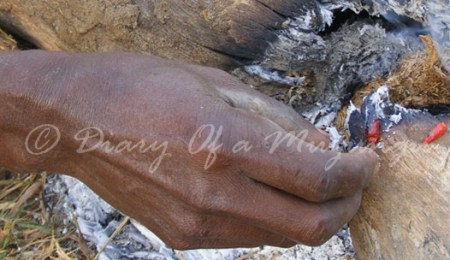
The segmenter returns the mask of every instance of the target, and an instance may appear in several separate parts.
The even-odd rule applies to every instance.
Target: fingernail
[[[371,160],[374,164],[370,169],[372,170],[371,175],[375,175],[379,174],[381,166],[381,160],[378,154],[372,150],[368,148],[362,147],[355,147],[349,152],[352,153],[357,153],[355,152],[361,153],[365,153]]]

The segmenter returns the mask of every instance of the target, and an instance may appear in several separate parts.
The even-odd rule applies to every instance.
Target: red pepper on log
[[[445,134],[447,129],[447,125],[443,122],[439,122],[429,133],[423,140],[423,144],[429,144]]]

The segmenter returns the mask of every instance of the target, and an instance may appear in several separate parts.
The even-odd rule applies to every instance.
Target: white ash
[[[386,116],[384,112],[385,105],[386,107],[385,101],[389,101],[389,91],[387,86],[380,86],[376,91],[376,92],[371,95],[364,97],[364,101],[366,100],[365,99],[369,98],[371,103],[375,106],[375,112],[378,117],[385,118]]]
[[[320,31],[325,29],[325,26],[331,26],[333,19],[333,14],[332,9],[326,8],[319,3],[317,3],[316,8],[306,11],[304,15],[298,17],[294,17],[289,24],[289,29],[296,31],[305,31],[318,30]]]
[[[315,18],[316,15],[314,11],[309,9],[303,17],[300,17],[303,19],[295,18],[290,22],[290,26],[296,28],[296,29],[309,30],[311,29],[310,25],[312,24],[313,19],[317,19]]]
[[[326,129],[331,125],[333,121],[335,121],[337,114],[336,112],[331,112],[327,114],[322,116],[317,122],[315,125],[318,128],[322,129]]]
[[[384,129],[384,131],[388,131],[395,125],[399,123],[402,119],[402,113],[408,113],[408,109],[405,108],[397,104],[391,104],[389,97],[389,87],[385,85],[380,87],[379,87],[375,93],[369,97],[364,98],[370,98],[372,103],[375,107],[375,112],[379,119],[387,119],[389,123],[387,125]],[[393,105],[396,113],[387,115],[385,113],[385,107]]]
[[[246,72],[252,75],[257,76],[261,78],[266,80],[283,84],[292,85],[299,85],[306,79],[303,77],[297,77],[283,76],[278,73],[280,72],[274,71],[269,71],[259,66],[247,66],[244,68]]]
[[[450,71],[450,6],[448,2],[437,0],[429,0],[427,3],[428,10],[434,10],[427,13],[427,23],[431,29],[431,34],[434,40],[434,42],[440,55],[442,62],[449,73]]]
[[[393,122],[394,124],[398,124],[402,119],[403,117],[401,113],[400,114],[392,115],[389,117],[389,120]]]
[[[333,21],[334,16],[333,14],[333,10],[335,9],[331,8],[322,6],[320,6],[320,14],[323,20],[323,23],[328,26],[331,26]]]
[[[45,188],[46,194],[57,194],[60,198],[57,203],[53,206],[53,210],[69,218],[73,217],[79,227],[80,231],[85,239],[99,251],[105,246],[109,238],[118,227],[123,215],[99,197],[83,183],[69,176],[59,175],[55,175],[50,176]],[[133,253],[141,256],[145,254],[151,257],[145,259],[166,259],[170,252],[174,254],[171,250],[165,252],[152,243],[154,241],[147,238],[136,228],[131,224],[126,226],[122,232],[112,242],[108,244],[99,258],[105,260],[109,259],[132,258]]]
[[[308,75],[307,82],[313,82],[315,91],[311,92],[305,88],[308,98],[300,100],[296,108],[301,112],[311,109],[317,101],[328,105],[347,98],[349,93],[359,86],[378,77],[385,77],[399,65],[398,61],[407,55],[414,53],[423,48],[416,34],[431,33],[437,44],[445,65],[450,70],[450,7],[446,1],[432,0],[418,0],[408,1],[390,0],[386,1],[378,0],[369,1],[363,0],[348,1],[340,0],[322,0],[316,2],[315,7],[305,11],[299,17],[288,17],[283,30],[278,31],[278,41],[274,42],[266,51],[266,56],[245,69],[251,74],[278,83],[282,82],[295,87],[297,83],[290,78],[291,72]],[[333,24],[333,15],[350,9],[357,17],[355,22],[347,21],[330,31],[329,27]],[[359,16],[364,12],[368,13],[370,17]],[[388,32],[385,27],[389,28]]]
[[[358,14],[363,11],[366,11],[371,9],[371,4],[366,1],[355,1],[335,0],[323,0],[319,1],[321,2],[323,9],[333,11],[338,10],[347,11],[345,10],[350,10]],[[373,13],[373,15],[377,15],[377,13]]]
[[[324,105],[317,103],[311,110],[303,112],[302,116],[318,128],[326,131],[329,135],[330,142],[329,149],[340,152],[344,151],[348,145],[346,141],[344,141],[343,134],[339,132],[334,124],[337,115],[337,111],[340,106],[340,102],[332,105]]]
[[[409,18],[419,22],[425,21],[428,10],[427,9],[427,4],[428,0],[413,0],[409,1],[391,0],[371,0],[373,1],[359,0],[348,1],[344,0],[320,0],[326,7],[331,8],[337,9],[338,8],[349,9],[357,13],[363,11],[367,11],[370,15],[375,16],[383,16],[387,19],[395,15]]]
[[[331,123],[335,120],[336,116],[337,108],[341,105],[323,105],[320,103],[316,103],[314,107],[309,110],[302,113],[302,116],[317,127],[323,129],[331,125]]]
[[[195,250],[180,251],[171,249],[153,233],[135,220],[131,220],[124,228],[106,247],[99,259],[103,260],[114,259],[182,259],[186,260],[217,259],[235,259],[241,257],[248,259],[270,259],[277,256],[281,259],[353,259],[354,255],[347,229],[343,229],[329,241],[320,247],[311,247],[299,245],[286,249],[267,246],[256,248],[250,248]],[[75,217],[80,227],[81,232],[85,239],[99,250],[104,247],[109,238],[123,219],[123,215],[105,202],[85,185],[79,181],[71,177],[56,174],[50,176],[45,188],[45,194],[57,194],[60,198],[57,203],[53,206],[53,210],[69,216]]]
[[[334,151],[341,151],[343,146],[346,145],[342,142],[344,142],[343,135],[340,133],[339,132],[335,126],[330,126],[332,127],[327,127],[326,131],[329,133],[330,139],[330,143],[329,148]]]

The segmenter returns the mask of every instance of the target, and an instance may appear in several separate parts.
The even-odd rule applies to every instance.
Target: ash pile
[[[262,92],[290,105],[317,126],[329,132],[332,140],[331,149],[344,151],[367,142],[379,141],[373,126],[377,120],[381,131],[386,131],[402,120],[418,113],[427,114],[445,113],[450,101],[448,75],[450,53],[449,49],[450,11],[445,1],[365,1],[322,0],[318,1],[306,1],[304,14],[297,17],[286,17],[284,28],[278,32],[278,40],[267,50],[264,58],[234,70],[233,74]],[[99,198],[81,183],[68,177],[53,176],[46,188],[46,194],[57,194],[63,198],[53,208],[62,212],[70,218],[76,219],[86,240],[100,252],[100,259],[234,259],[238,258],[253,259],[277,257],[281,259],[354,259],[354,255],[348,229],[343,229],[325,245],[317,248],[298,246],[288,249],[266,247],[249,249],[173,251],[149,231],[133,220],[129,220]],[[427,34],[431,37],[419,39],[420,34]]]

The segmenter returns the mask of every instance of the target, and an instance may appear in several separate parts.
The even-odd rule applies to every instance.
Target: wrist
[[[59,90],[52,89],[53,84],[47,82],[48,70],[55,62],[43,52],[37,51],[29,51],[25,52],[8,52],[0,53],[0,77],[1,81],[0,92],[0,166],[17,172],[30,171],[52,171],[59,170],[61,162],[61,149],[50,149],[46,151],[57,140],[61,143],[61,137],[58,127],[57,117],[52,116],[55,112],[55,95]]]

